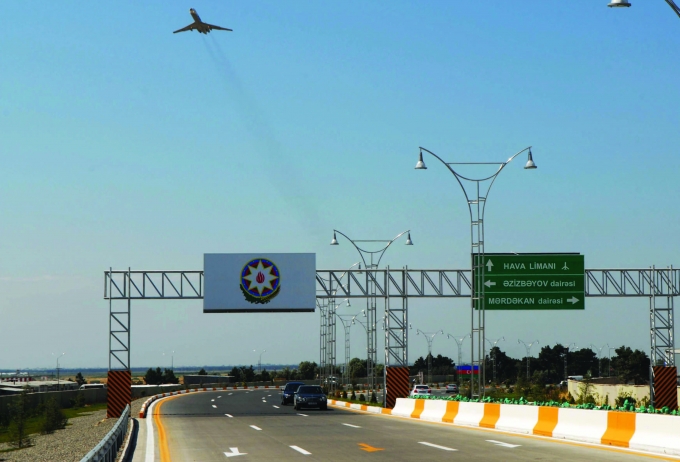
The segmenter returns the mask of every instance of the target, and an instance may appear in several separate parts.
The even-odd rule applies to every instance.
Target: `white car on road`
[[[432,392],[431,388],[427,385],[415,385],[411,392],[410,391],[410,396],[421,395],[430,395]]]

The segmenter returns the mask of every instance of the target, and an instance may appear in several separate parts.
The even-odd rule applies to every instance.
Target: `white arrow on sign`
[[[490,281],[486,281],[485,284],[488,287],[494,286],[497,284],[494,282]]]
[[[499,446],[510,448],[515,448],[520,446],[522,445],[515,445],[498,441],[494,440],[485,440],[488,442],[495,444]]]
[[[488,260],[486,265],[488,269],[489,272],[492,271],[492,267],[494,266],[491,260]]]
[[[231,452],[224,452],[224,455],[229,458],[230,457],[238,456],[242,455],[246,455],[248,453],[240,453],[236,447],[232,447],[230,448],[229,448]]]
[[[572,296],[572,298],[566,300],[569,302],[573,304],[577,303],[580,300],[577,298]]]

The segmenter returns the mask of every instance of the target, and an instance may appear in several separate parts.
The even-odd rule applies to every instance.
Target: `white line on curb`
[[[438,445],[432,443],[426,442],[419,442],[419,444],[421,444],[435,448],[444,450],[449,451],[457,451],[457,449],[449,448],[444,446]]]
[[[294,449],[294,450],[299,452],[305,455],[311,455],[311,453],[297,446],[290,446],[290,448]]]
[[[250,425],[250,427],[258,431],[261,431],[262,429],[254,425]]]

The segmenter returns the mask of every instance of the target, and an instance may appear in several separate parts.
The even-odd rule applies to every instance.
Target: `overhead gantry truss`
[[[371,270],[316,270],[317,298],[365,298],[369,297],[450,298],[469,298],[471,294],[471,270],[423,269],[386,269]],[[104,299],[164,299],[203,299],[203,271],[179,271],[111,270],[105,272],[105,282]],[[587,297],[625,297],[680,296],[680,269],[666,268],[648,268],[644,269],[585,269],[585,292]],[[368,294],[369,280],[375,284],[375,295]],[[341,284],[341,276],[346,282]]]
[[[316,298],[331,301],[335,299],[370,298],[384,298],[386,302],[386,364],[407,366],[407,300],[411,298],[471,298],[471,269],[392,269],[388,267],[384,269],[316,270]],[[584,280],[586,297],[649,297],[651,364],[674,365],[674,334],[674,297],[680,295],[680,269],[651,267],[639,269],[586,269]],[[130,300],[181,300],[204,299],[204,271],[180,271],[110,270],[105,272],[104,298],[110,302],[110,369],[129,368]],[[111,305],[114,300],[126,300],[127,308],[114,309]],[[402,304],[389,302],[395,298],[402,298]]]

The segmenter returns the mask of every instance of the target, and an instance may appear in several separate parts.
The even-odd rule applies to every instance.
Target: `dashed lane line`
[[[262,429],[254,425],[250,425],[250,427],[258,431],[262,431]]]
[[[226,414],[224,415],[230,418],[233,418],[233,416],[229,414]]]
[[[296,414],[300,416],[308,417],[308,415],[300,413]]]
[[[276,405],[273,405],[273,407],[279,409],[280,407]]]
[[[311,455],[311,453],[302,448],[301,448],[297,446],[291,446],[289,447],[300,453],[304,455]]]
[[[354,428],[362,428],[359,426],[346,423],[341,424],[343,425]]]
[[[455,449],[439,445],[427,442],[419,442],[419,444],[425,445],[431,447],[447,451],[457,451],[457,449]]]

